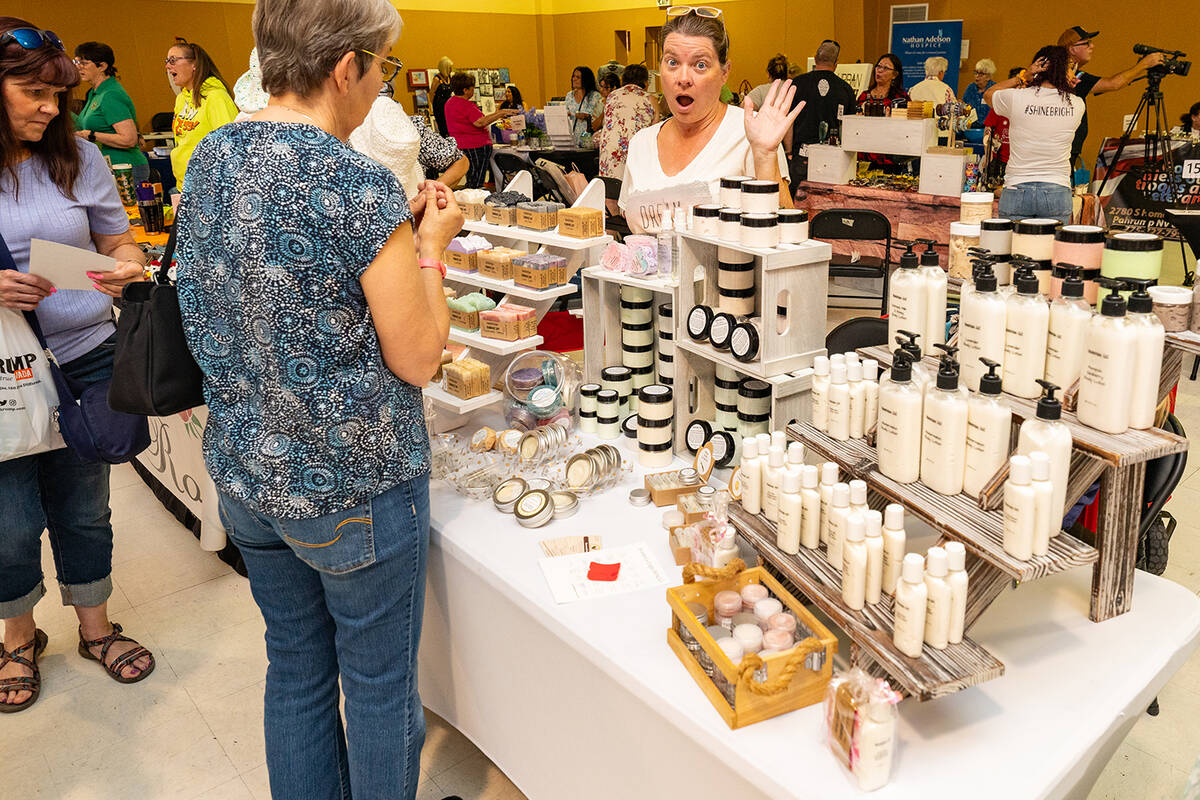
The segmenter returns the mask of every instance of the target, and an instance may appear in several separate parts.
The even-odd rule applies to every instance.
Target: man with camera
[[[1094,50],[1094,39],[1099,35],[1099,31],[1089,32],[1079,25],[1069,28],[1060,35],[1057,44],[1067,48],[1077,82],[1073,90],[1075,95],[1085,100],[1090,93],[1100,94],[1121,89],[1148,70],[1161,65],[1168,56],[1160,51],[1146,53],[1134,66],[1105,79],[1082,70],[1092,58]],[[1076,131],[1071,151],[1070,162],[1073,170],[1089,130],[1086,109]]]

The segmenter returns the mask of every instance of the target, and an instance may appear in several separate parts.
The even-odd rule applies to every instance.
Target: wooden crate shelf
[[[901,484],[878,472],[876,450],[862,440],[837,441],[807,423],[798,423],[787,427],[788,435],[825,459],[838,463],[842,470],[866,482],[871,489],[891,502],[899,503],[947,538],[961,542],[972,552],[1005,574],[1019,581],[1028,581],[1077,567],[1093,564],[1098,560],[1097,550],[1064,532],[1051,538],[1048,553],[1025,561],[1013,557],[1003,549],[1003,512],[981,510],[976,500],[965,495],[945,496],[919,483]]]
[[[921,700],[938,698],[1001,676],[1004,672],[1004,664],[967,637],[941,651],[924,646],[921,658],[911,658],[898,651],[892,641],[893,620],[892,599],[885,595],[879,604],[866,606],[862,611],[851,610],[841,599],[841,574],[830,565],[823,550],[802,549],[796,556],[785,554],[776,547],[774,526],[760,516],[749,514],[735,501],[729,508],[730,520],[768,563],[783,575],[848,634],[855,644],[866,651],[909,694]]]

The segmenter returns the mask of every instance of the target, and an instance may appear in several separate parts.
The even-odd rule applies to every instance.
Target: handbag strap
[[[158,284],[170,284],[170,279],[168,273],[176,248],[177,233],[179,229],[179,219],[177,214],[172,225],[164,250],[158,270],[154,274],[153,281]]]

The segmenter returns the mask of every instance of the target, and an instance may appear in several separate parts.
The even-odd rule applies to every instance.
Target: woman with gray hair
[[[992,78],[998,68],[992,59],[984,58],[976,62],[973,75],[973,82],[964,90],[963,102],[971,106],[976,112],[976,120],[972,128],[983,129],[983,122],[987,117],[991,107],[984,101],[984,92],[996,83]]]
[[[218,491],[221,520],[243,554],[255,599],[265,619],[268,660],[264,721],[267,763],[274,798],[339,799],[387,800],[415,797],[425,725],[416,676],[428,542],[430,454],[420,389],[435,375],[449,328],[440,255],[463,221],[448,187],[426,180],[411,204],[392,172],[344,144],[377,97],[386,77],[403,66],[387,55],[399,34],[401,19],[387,0],[258,0],[252,19],[268,105],[248,120],[223,126],[201,141],[190,162],[178,215],[179,298],[187,342],[202,371],[210,415],[204,435],[204,459]],[[339,682],[345,697],[346,726],[339,712]]]

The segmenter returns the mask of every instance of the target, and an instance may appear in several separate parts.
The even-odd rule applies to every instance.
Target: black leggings
[[[469,167],[466,177],[466,188],[482,188],[488,176],[493,148],[490,144],[482,147],[466,149],[462,151],[469,161]],[[503,187],[497,187],[498,190]]]

